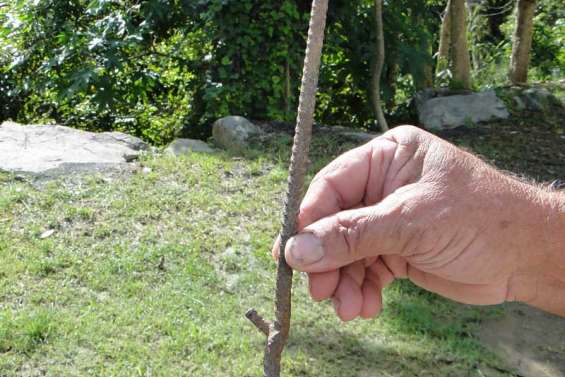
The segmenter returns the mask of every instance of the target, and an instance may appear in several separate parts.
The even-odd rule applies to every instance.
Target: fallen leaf
[[[55,233],[55,230],[53,229],[51,229],[44,232],[40,235],[40,239],[45,239],[51,236]]]

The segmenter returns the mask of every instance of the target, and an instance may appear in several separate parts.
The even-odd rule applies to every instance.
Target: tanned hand
[[[423,288],[460,302],[470,304],[496,304],[508,301],[519,301],[565,316],[565,195],[524,182],[502,173],[476,157],[418,128],[403,125],[368,143],[339,157],[318,173],[312,182],[301,205],[299,219],[300,233],[289,241],[285,250],[287,261],[294,269],[308,273],[311,297],[316,300],[332,299],[337,314],[343,321],[377,316],[382,306],[381,290],[395,279],[407,278]]]

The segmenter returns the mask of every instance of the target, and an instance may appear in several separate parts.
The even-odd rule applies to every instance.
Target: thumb
[[[288,240],[285,249],[285,257],[288,264],[293,268],[300,271],[312,273],[331,271],[365,258],[389,254],[396,254],[400,253],[401,236],[396,229],[400,228],[402,212],[402,206],[395,205],[388,200],[372,206],[344,211],[322,219],[306,227],[297,235]]]

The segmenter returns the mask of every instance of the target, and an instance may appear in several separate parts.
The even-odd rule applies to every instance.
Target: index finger
[[[392,160],[396,146],[394,142],[385,138],[377,138],[364,145],[349,151],[340,156],[320,171],[313,179],[302,201],[298,218],[298,225],[299,231],[311,224],[323,218],[344,210],[350,209],[354,207],[370,205],[381,200],[386,169]]]

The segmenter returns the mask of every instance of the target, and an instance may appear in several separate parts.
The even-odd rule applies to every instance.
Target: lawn
[[[268,251],[278,230],[281,204],[285,189],[290,136],[283,136],[241,158],[220,152],[214,155],[196,154],[181,158],[147,154],[140,162],[146,168],[130,176],[62,177],[53,181],[36,183],[7,174],[0,174],[0,376],[260,376],[264,337],[242,316],[248,307],[256,307],[263,313],[272,313],[274,265]],[[283,361],[286,376],[481,376],[481,368],[497,368],[499,361],[479,344],[474,335],[482,319],[501,310],[464,307],[417,289],[408,282],[398,282],[385,291],[385,309],[379,319],[340,324],[328,303],[313,303],[308,299],[305,278],[296,274],[292,336]],[[312,173],[333,157],[352,146],[318,135],[312,154]]]
[[[198,154],[178,158],[149,153],[139,161],[144,168],[131,176],[62,177],[53,181],[36,183],[28,179],[0,173],[0,376],[260,376],[264,338],[244,317],[245,310],[253,306],[263,313],[271,313],[275,266],[270,256],[270,245],[278,231],[282,198],[285,192],[290,137],[282,136],[262,145],[240,158],[221,152],[212,155]],[[397,282],[385,290],[385,308],[379,319],[339,323],[329,303],[314,303],[308,299],[306,280],[296,273],[291,337],[283,360],[285,376],[512,376],[497,358],[482,347],[474,335],[483,319],[500,314],[500,308],[475,308],[459,305],[421,290],[406,282]],[[528,145],[533,140],[528,127],[519,127],[518,134],[489,133],[489,127],[444,135],[510,168],[523,143]],[[310,175],[338,154],[353,146],[323,135],[316,135]],[[562,131],[539,126],[559,139]],[[563,165],[548,165],[558,175],[564,172]],[[507,154],[501,155],[500,143],[511,145]],[[537,177],[546,179],[554,173],[544,170]],[[500,142],[506,136],[519,144]],[[537,160],[553,156],[536,153]]]

